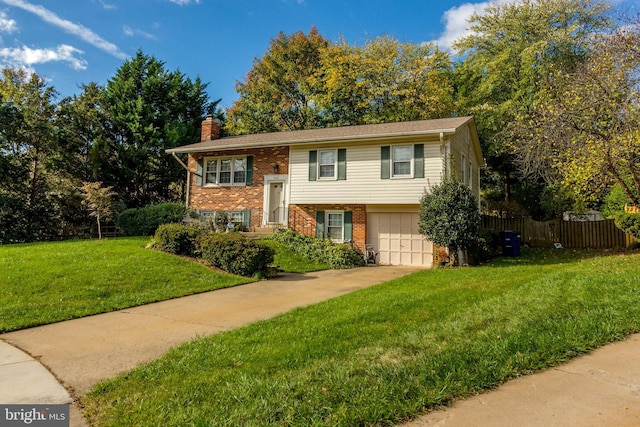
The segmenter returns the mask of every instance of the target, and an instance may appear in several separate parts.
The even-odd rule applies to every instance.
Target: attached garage
[[[420,265],[428,267],[432,266],[433,258],[433,244],[418,232],[418,212],[367,212],[367,243],[374,245],[375,251],[379,253],[378,262],[384,265]]]

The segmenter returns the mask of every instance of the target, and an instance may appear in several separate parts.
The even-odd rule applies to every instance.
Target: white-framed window
[[[473,189],[473,166],[471,161],[469,161],[468,170],[468,184],[469,188]]]
[[[209,158],[205,159],[205,176],[204,185],[219,185],[223,186],[238,185],[246,185],[247,165],[247,157],[233,157],[231,158]]]
[[[344,211],[326,211],[325,214],[326,237],[331,240],[335,242],[344,242]]]
[[[399,177],[412,177],[413,150],[413,146],[409,145],[404,146],[393,146],[391,156],[392,165],[391,172],[391,176],[396,178]]]
[[[325,150],[319,151],[318,168],[318,175],[319,179],[336,179],[337,165],[337,150]]]

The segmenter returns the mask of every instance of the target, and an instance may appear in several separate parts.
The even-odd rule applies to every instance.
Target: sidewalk
[[[96,383],[127,371],[142,363],[156,359],[173,347],[197,337],[236,328],[256,321],[270,318],[298,307],[306,306],[396,278],[423,269],[418,267],[377,266],[346,270],[330,270],[305,274],[282,274],[277,278],[103,314],[13,332],[0,335],[0,358],[3,364],[0,374],[0,403],[34,403],[41,390],[56,388],[55,399],[70,400],[66,389],[76,398],[81,397]],[[15,351],[11,346],[15,346],[31,355],[51,371],[65,387],[54,388],[55,379],[38,363],[22,355],[11,358],[9,354]],[[18,373],[18,367],[31,372],[41,371],[19,395],[13,392],[24,386],[24,375]],[[83,425],[80,412],[71,407],[71,427]],[[10,363],[21,360],[24,364]]]
[[[495,390],[457,402],[448,408],[432,412],[409,423],[405,427],[611,427],[640,427],[640,334],[635,334],[623,341],[610,344],[551,369],[507,382]]]

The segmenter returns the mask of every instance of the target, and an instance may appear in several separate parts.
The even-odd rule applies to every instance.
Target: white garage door
[[[418,213],[368,213],[367,220],[367,243],[374,245],[375,249],[379,254],[378,263],[388,265],[418,265],[431,266],[433,259],[433,244],[425,239],[418,231]]]

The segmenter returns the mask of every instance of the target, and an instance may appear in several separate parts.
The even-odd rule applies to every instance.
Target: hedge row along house
[[[220,124],[216,118],[208,117],[202,122],[201,142],[166,150],[170,154],[188,153],[187,205],[206,217],[220,210],[228,212],[233,220],[252,230],[262,227],[287,226],[301,233],[350,243],[364,251],[365,244],[371,245],[379,254],[378,263],[391,265],[432,265],[434,246],[418,232],[419,202],[424,192],[447,176],[455,177],[468,184],[479,198],[480,184],[480,169],[484,163],[474,118],[466,117],[256,134],[219,138]]]

